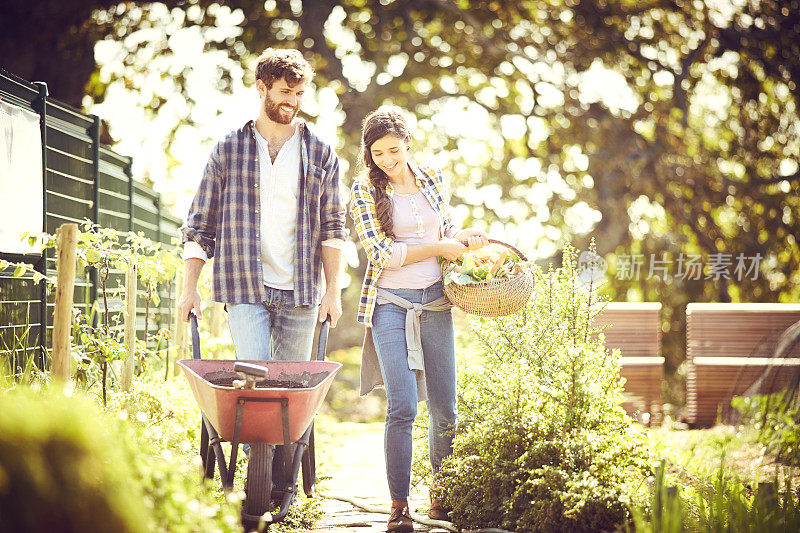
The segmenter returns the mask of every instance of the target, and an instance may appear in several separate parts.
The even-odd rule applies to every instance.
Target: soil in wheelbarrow
[[[281,374],[275,379],[266,379],[256,382],[255,388],[277,388],[294,389],[311,388],[315,387],[322,382],[329,376],[329,372],[312,373],[310,372],[304,372],[300,374]],[[242,379],[241,375],[235,372],[229,371],[218,371],[207,373],[203,376],[206,381],[218,386],[232,387],[234,380]]]

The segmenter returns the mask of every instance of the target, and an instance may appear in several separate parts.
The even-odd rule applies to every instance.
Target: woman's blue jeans
[[[412,452],[412,426],[417,413],[417,385],[415,372],[409,369],[405,329],[406,309],[393,304],[375,305],[372,333],[387,394],[388,404],[385,432],[385,452],[388,483],[392,501],[406,501],[409,493]],[[456,421],[456,374],[454,333],[451,310],[443,311],[423,311],[420,320],[421,339],[427,387],[429,418],[429,457],[434,473],[440,467],[442,460],[452,452],[453,431]],[[442,283],[438,282],[424,289],[386,289],[412,303],[426,304],[443,296]]]

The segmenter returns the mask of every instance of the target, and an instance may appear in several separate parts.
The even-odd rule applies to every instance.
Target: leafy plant
[[[120,421],[119,428],[127,442],[124,452],[132,470],[132,482],[142,488],[142,504],[154,516],[152,530],[165,532],[232,531],[241,530],[237,508],[242,495],[237,491],[227,495],[217,490],[220,484],[202,480],[198,450],[199,442],[199,410],[184,381],[163,382],[146,375],[142,379],[134,380],[130,392],[110,391],[106,417]]]
[[[168,354],[169,331],[163,329],[149,336],[150,303],[161,304],[157,285],[167,283],[171,294],[172,282],[183,264],[175,251],[162,249],[161,243],[155,243],[140,233],[122,232],[109,228],[103,228],[87,220],[81,224],[77,240],[77,252],[78,272],[86,272],[88,268],[97,270],[102,300],[102,313],[91,303],[86,313],[75,312],[76,339],[80,342],[73,354],[78,363],[76,377],[77,381],[87,387],[93,385],[92,363],[98,363],[101,373],[103,401],[107,400],[109,362],[128,358],[128,347],[121,341],[119,328],[110,326],[112,319],[119,327],[120,314],[110,312],[108,297],[108,281],[112,269],[127,269],[127,265],[135,265],[138,279],[145,286],[145,334],[144,343],[135,347],[135,356],[139,365],[138,376],[146,369],[148,356],[159,352],[165,344],[164,353]],[[41,250],[56,247],[56,237],[47,233],[26,235],[31,246],[38,246]],[[150,339],[156,342],[155,352],[147,351],[147,343]],[[25,265],[18,265],[14,275],[23,275],[26,271]],[[45,279],[40,273],[34,273],[34,281]]]
[[[126,238],[135,259],[137,277],[145,288],[144,298],[145,302],[144,330],[146,339],[151,339],[157,342],[156,354],[160,350],[161,340],[168,340],[168,336],[161,331],[149,337],[150,302],[157,307],[161,304],[157,286],[166,282],[170,296],[172,291],[172,283],[183,265],[183,261],[179,257],[175,250],[163,250],[161,243],[154,242],[140,234],[131,234]]]
[[[800,401],[797,395],[791,395],[785,390],[780,392],[768,395],[756,395],[752,397],[734,397],[730,404],[741,413],[742,423],[757,432],[757,440],[767,446],[770,451],[777,455],[779,459],[793,466],[800,466]]]
[[[20,383],[29,385],[40,379],[43,375],[43,369],[39,368],[36,363],[37,354],[30,347],[30,338],[31,327],[27,322],[21,335],[13,334],[14,342],[9,344],[3,338],[1,350],[3,354],[2,362],[0,362],[0,378],[12,377]],[[18,360],[21,353],[23,360]],[[17,373],[21,370],[21,374]]]
[[[149,530],[150,510],[141,507],[141,495],[137,484],[131,483],[131,468],[121,452],[122,444],[92,403],[84,398],[71,397],[56,390],[38,392],[30,387],[18,387],[0,394],[0,530],[33,532],[58,531],[98,531],[143,532]]]
[[[34,284],[37,284],[45,280],[48,290],[49,290],[55,286],[56,281],[46,276],[37,270],[30,264],[22,262],[13,262],[1,259],[0,260],[0,271],[4,270],[13,266],[14,270],[11,276],[17,278],[21,277],[27,273],[31,274]]]
[[[777,473],[771,482],[759,483],[755,488],[727,472],[724,456],[710,483],[702,484],[697,487],[668,485],[666,471],[669,465],[663,460],[656,471],[651,501],[647,509],[635,509],[633,523],[626,526],[625,530],[647,533],[667,533],[688,531],[702,533],[724,531],[762,533],[780,533],[800,530],[800,502],[790,474],[785,472],[782,483]]]
[[[535,267],[535,291],[529,303],[518,314],[501,318],[472,320],[471,328],[479,357],[460,367],[459,423],[454,442],[454,453],[443,462],[434,491],[451,507],[455,524],[463,528],[492,527],[523,531],[589,531],[612,530],[629,520],[632,497],[628,479],[640,479],[650,472],[648,449],[642,431],[621,409],[623,379],[619,376],[620,352],[605,350],[601,333],[592,327],[593,318],[602,308],[591,281],[585,286],[578,278],[575,249],[565,245],[561,267],[546,273]]]
[[[505,278],[522,272],[527,265],[521,263],[520,258],[515,252],[500,244],[493,243],[476,250],[467,252],[455,261],[447,263],[444,270],[444,284],[453,283],[460,285],[475,284],[495,278]]]

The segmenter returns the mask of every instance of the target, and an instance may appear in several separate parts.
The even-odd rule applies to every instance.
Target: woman
[[[481,230],[455,228],[449,218],[444,179],[440,172],[409,161],[410,134],[405,120],[398,108],[384,107],[369,114],[363,122],[361,156],[367,175],[354,179],[350,213],[369,262],[361,291],[358,320],[367,326],[362,361],[362,395],[381,384],[385,384],[388,401],[385,434],[385,451],[388,483],[392,500],[392,511],[388,523],[387,531],[413,531],[408,508],[412,446],[412,427],[417,411],[417,402],[427,398],[429,413],[429,455],[434,474],[452,449],[452,435],[456,419],[456,378],[454,336],[450,302],[444,297],[439,257],[453,261],[470,248],[478,248],[489,242]],[[428,514],[431,518],[448,520],[447,513],[433,496]]]

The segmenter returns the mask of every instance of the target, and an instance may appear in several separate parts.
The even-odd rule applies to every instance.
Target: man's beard
[[[284,106],[291,107],[286,104],[278,104],[267,95],[266,93],[264,107],[268,118],[277,123],[282,124],[290,124],[295,117],[298,111],[298,107],[293,107],[290,115],[283,114],[280,107]]]

